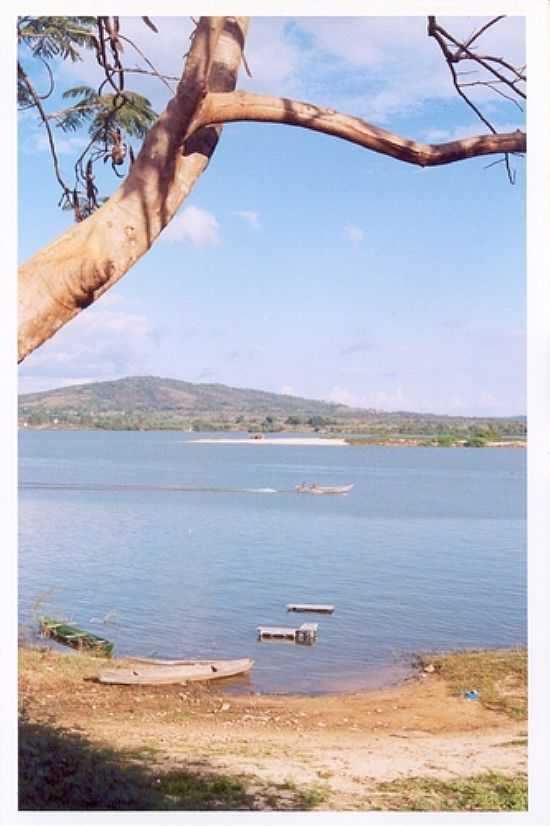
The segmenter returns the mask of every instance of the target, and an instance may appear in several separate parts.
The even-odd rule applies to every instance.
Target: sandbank
[[[240,438],[206,438],[191,440],[192,444],[202,444],[263,445],[294,446],[349,446],[347,440],[340,438],[329,439],[320,437],[301,437],[295,438],[289,437],[273,438],[265,437],[260,439],[249,438],[245,439]]]

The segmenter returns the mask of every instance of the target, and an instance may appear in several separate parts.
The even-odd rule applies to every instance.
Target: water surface
[[[248,687],[257,691],[319,692],[380,686],[402,677],[411,654],[417,650],[526,644],[526,609],[525,451],[520,449],[464,449],[193,444],[197,434],[174,433],[22,431],[20,439],[20,620],[32,630],[38,611],[73,620],[115,641],[117,653],[177,657],[253,657],[256,662]],[[256,625],[292,625],[303,620],[319,622],[319,640],[314,647],[256,641]],[[351,494],[338,497],[297,495],[293,486],[306,479],[325,484],[355,483]],[[286,615],[287,602],[335,603],[334,616]]]

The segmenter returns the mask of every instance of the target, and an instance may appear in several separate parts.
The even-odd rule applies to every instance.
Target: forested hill
[[[190,416],[223,417],[272,415],[285,418],[292,414],[311,416],[337,416],[351,410],[342,405],[249,389],[236,388],[220,384],[193,383],[174,379],[144,376],[72,386],[20,396],[19,403],[20,413],[27,414],[40,410],[66,414],[70,411],[81,414],[119,413],[126,414],[133,412],[168,413]]]
[[[228,429],[239,430],[254,429],[271,430],[312,428],[393,431],[408,433],[446,432],[450,429],[465,429],[476,427],[495,428],[499,433],[517,435],[525,431],[525,418],[489,419],[443,416],[405,412],[382,412],[370,409],[356,409],[338,404],[251,389],[236,388],[219,384],[194,383],[166,378],[142,376],[72,386],[19,396],[19,421],[21,426],[120,429]]]

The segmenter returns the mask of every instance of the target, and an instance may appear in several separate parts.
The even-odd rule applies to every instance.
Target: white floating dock
[[[282,640],[291,641],[300,644],[312,644],[316,641],[318,628],[318,623],[304,623],[298,628],[266,626],[257,626],[258,640]]]
[[[295,641],[296,631],[297,629],[293,628],[266,626],[258,626],[257,630],[258,634],[258,639],[281,639]]]
[[[295,639],[296,643],[312,645],[316,641],[318,628],[318,623],[303,623],[296,631],[296,635]]]
[[[291,603],[286,606],[288,612],[317,613],[332,614],[335,609],[335,605],[325,604],[297,604]]]

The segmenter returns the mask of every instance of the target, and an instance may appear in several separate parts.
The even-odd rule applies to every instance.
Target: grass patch
[[[160,793],[166,796],[171,802],[173,808],[198,811],[211,810],[253,809],[253,795],[248,793],[242,781],[238,779],[224,775],[200,775],[188,772],[174,771],[160,777],[158,786]]]
[[[300,811],[311,810],[316,808],[329,799],[331,792],[330,788],[325,784],[317,783],[307,787],[303,787],[292,780],[288,779],[283,783],[279,784],[279,789],[291,792],[294,798],[294,804],[293,808]]]
[[[301,810],[310,810],[318,808],[321,804],[325,803],[329,799],[331,792],[329,787],[323,784],[315,784],[307,788],[299,790],[299,801]]]
[[[20,720],[19,735],[19,809],[24,810],[116,810],[201,810],[254,808],[254,797],[248,793],[240,779],[212,773],[198,773],[186,771],[161,772],[152,765],[156,750],[148,748],[134,751],[125,751],[99,747],[78,734],[40,723],[31,722],[24,717]]]
[[[527,714],[527,649],[510,649],[508,650],[481,650],[444,654],[423,654],[419,657],[422,668],[430,662],[435,667],[435,671],[446,680],[452,692],[459,695],[471,689],[477,690],[480,696],[479,701],[487,708],[505,713],[514,719],[524,719]]]
[[[528,797],[527,778],[522,775],[509,777],[494,773],[488,773],[482,775],[455,781],[443,781],[426,778],[413,778],[383,783],[376,788],[380,800],[373,809],[377,810],[410,811],[526,811],[528,807]]]
[[[527,737],[518,738],[497,744],[494,746],[501,748],[513,746],[526,746],[528,742]]]
[[[148,747],[132,750],[121,750],[96,745],[77,732],[29,720],[23,713],[19,728],[19,808],[23,811],[112,811],[137,810],[172,811],[204,811],[261,810],[267,807],[276,811],[302,811],[314,809],[327,799],[330,789],[321,785],[306,787],[290,782],[281,785],[259,782],[257,778],[219,774],[214,771],[183,767],[166,770],[157,764],[161,754],[156,748]]]

